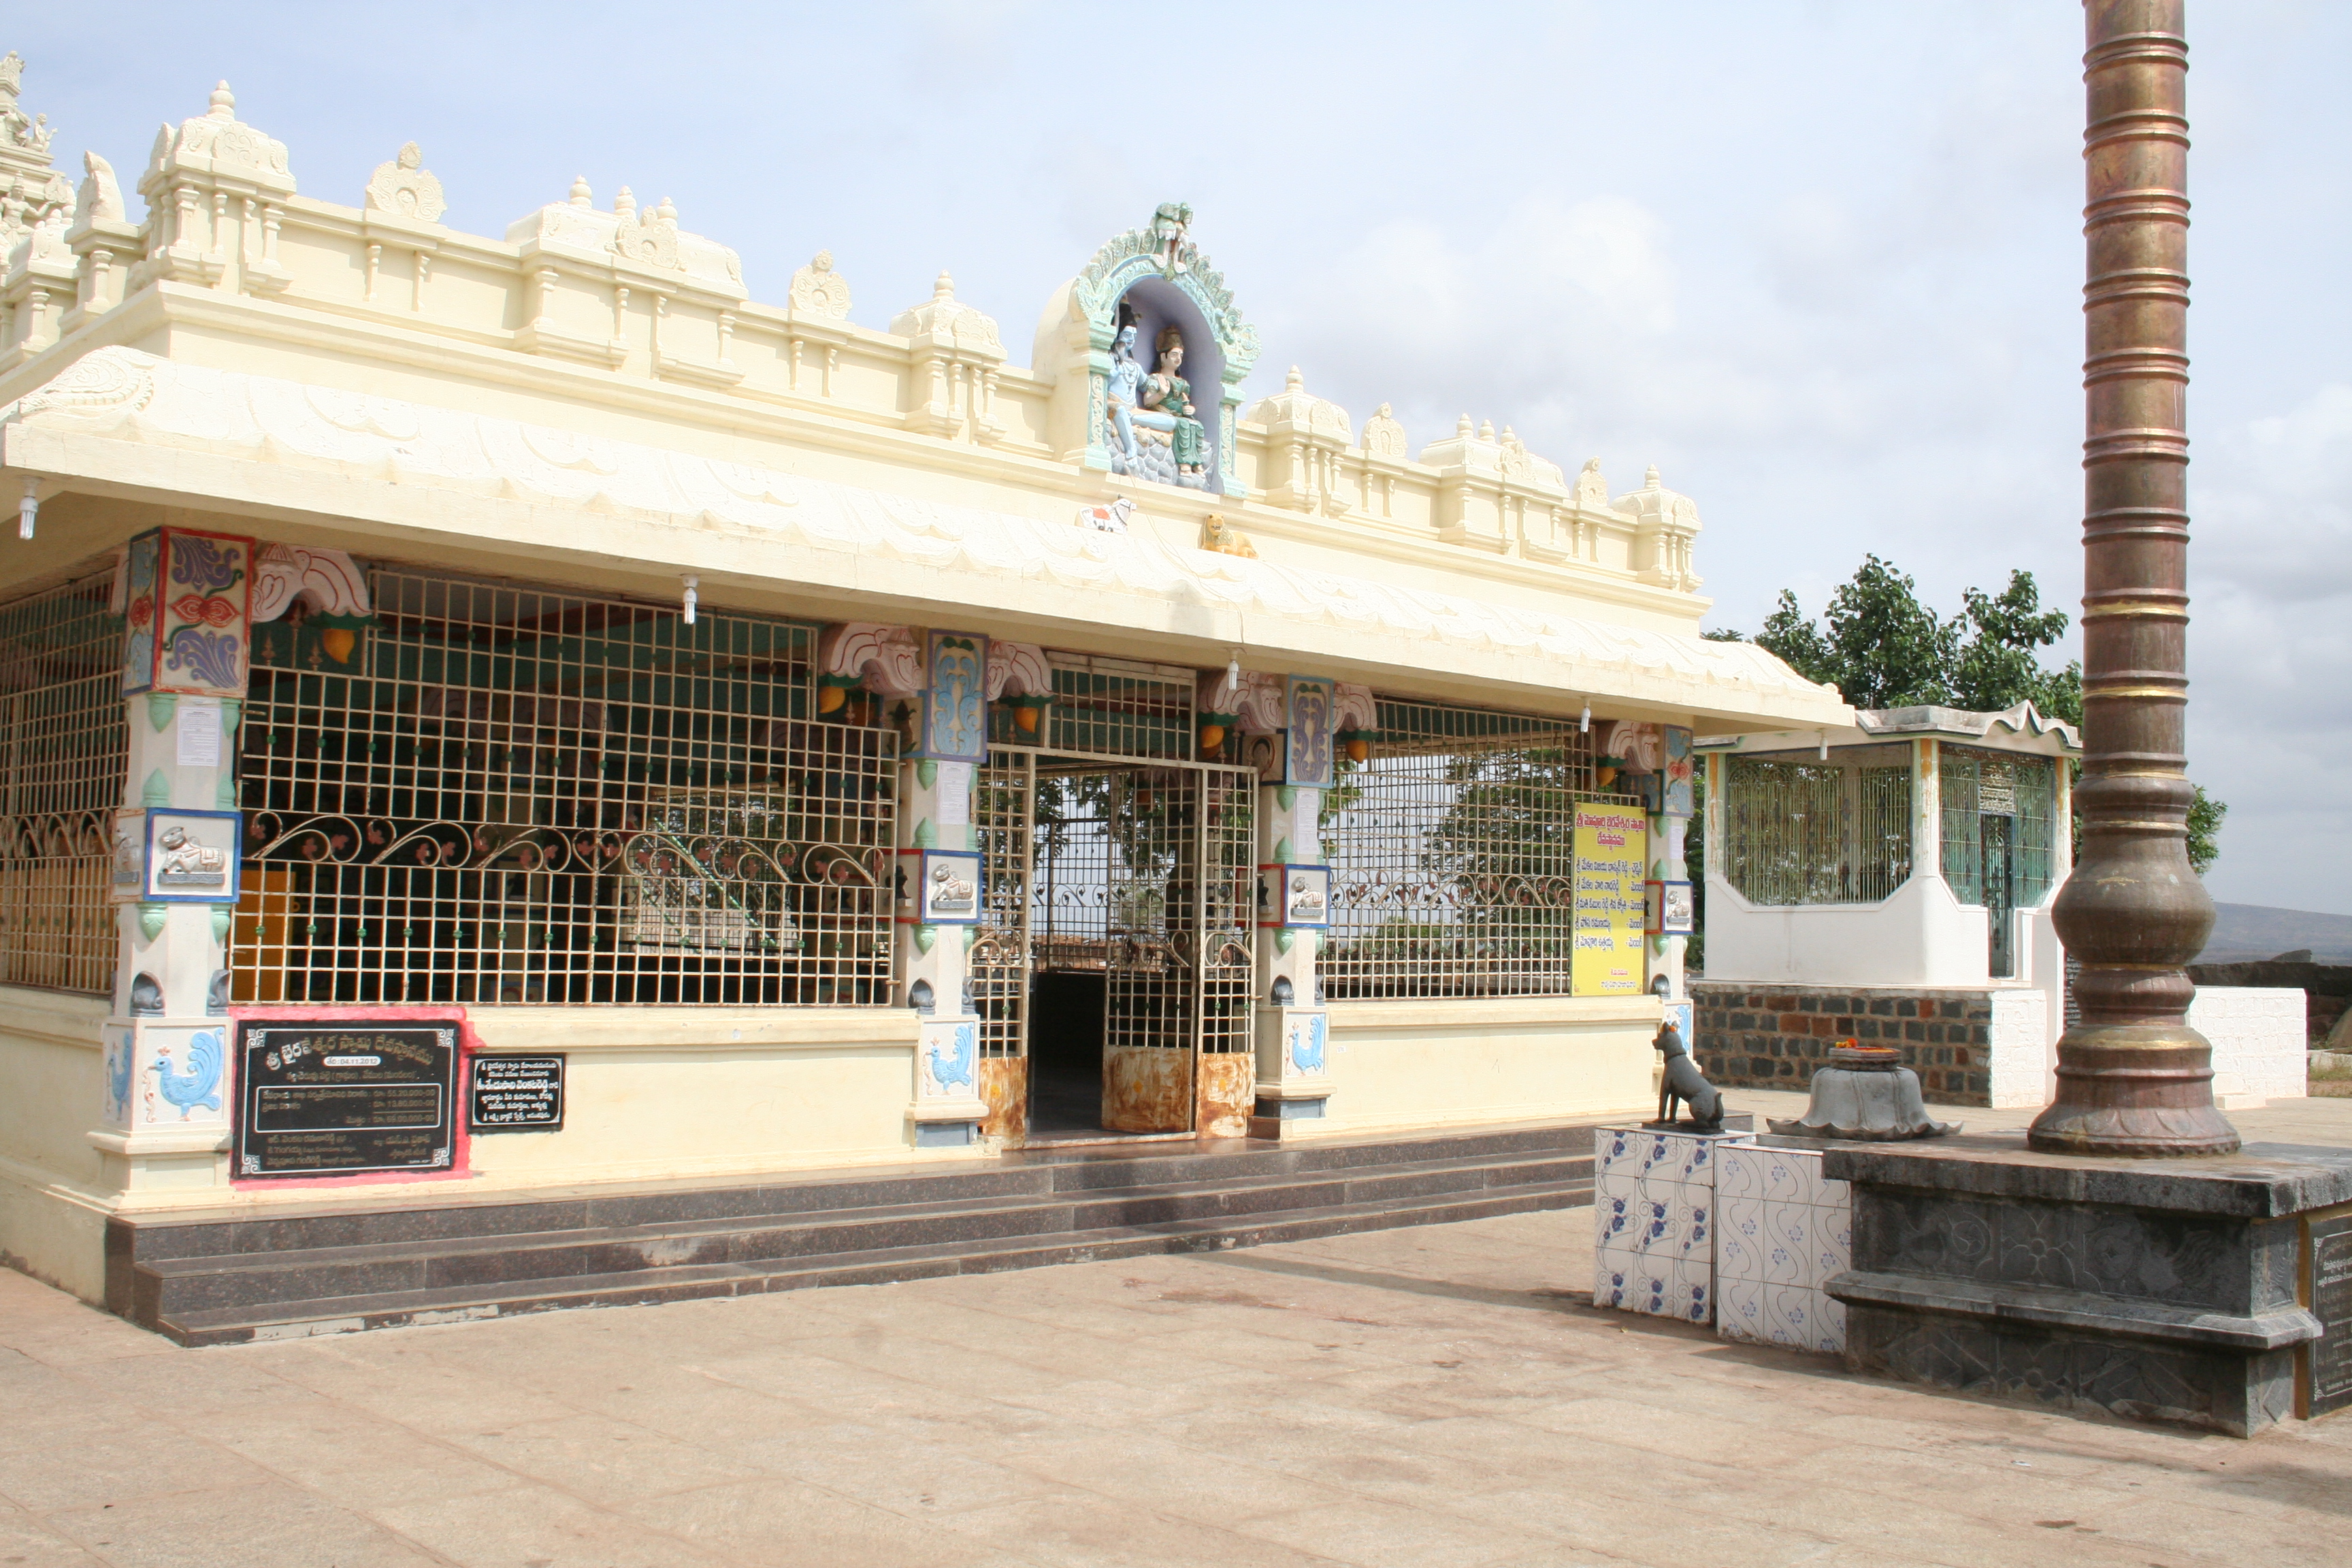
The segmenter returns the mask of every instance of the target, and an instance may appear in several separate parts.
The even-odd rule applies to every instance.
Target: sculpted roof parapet
[[[1702,527],[1696,503],[1690,498],[1662,487],[1658,467],[1652,465],[1646,470],[1644,487],[1614,499],[1611,508],[1643,521],[1668,525],[1695,533]]]
[[[250,299],[304,312],[309,350],[365,364],[440,363],[452,374],[511,385],[510,353],[583,365],[612,380],[582,379],[567,367],[548,394],[607,417],[733,428],[746,416],[856,465],[990,473],[992,482],[1102,494],[1095,477],[1195,492],[1235,510],[1262,503],[1323,521],[1297,531],[1241,509],[1229,515],[1277,556],[1369,547],[1392,560],[1483,578],[1505,575],[1477,555],[1513,557],[1538,569],[1514,590],[1621,605],[1643,614],[1696,617],[1687,538],[1697,531],[1696,508],[1657,484],[1613,502],[1596,464],[1572,475],[1528,448],[1511,427],[1469,421],[1418,452],[1390,404],[1363,417],[1309,390],[1296,369],[1270,396],[1244,400],[1260,344],[1227,283],[1193,238],[1192,208],[1172,201],[1100,247],[1048,301],[1028,366],[1010,363],[998,321],[958,299],[949,277],[880,331],[850,323],[851,289],[825,251],[792,272],[788,300],[751,300],[736,251],[683,227],[672,203],[594,197],[585,180],[492,237],[444,226],[448,197],[413,141],[375,168],[350,202],[298,198],[286,145],[244,121],[226,83],[202,115],[164,126],[137,186],[148,207],[134,222],[113,166],[91,153],[79,195],[47,162],[21,181],[9,173],[47,132],[0,99],[0,256],[8,326],[0,370],[90,352],[90,326],[138,298],[155,310],[217,314],[235,358],[266,361],[296,339],[236,311]],[[722,395],[645,402],[647,380]],[[926,437],[946,447],[874,439],[880,430]]]
[[[937,278],[931,300],[903,311],[893,319],[890,329],[894,334],[1001,359],[1005,355],[996,321],[977,309],[955,300],[953,279],[944,269]]]
[[[236,99],[225,79],[213,90],[207,113],[184,121],[176,130],[168,123],[161,127],[139,188],[153,206],[162,206],[161,195],[175,174],[195,174],[251,187],[257,193],[286,197],[297,191],[285,144],[236,118]]]
[[[44,116],[27,118],[16,105],[25,62],[13,52],[0,59],[0,261],[9,260],[12,252],[43,247],[29,243],[32,233],[46,227],[61,231],[74,219],[74,188],[52,166],[49,150],[54,133]]]
[[[522,247],[526,257],[542,254],[604,265],[623,265],[656,276],[664,275],[740,300],[747,298],[739,253],[702,236],[680,228],[676,207],[666,198],[649,212],[642,212],[630,187],[622,186],[609,213],[593,205],[593,194],[584,177],[575,179],[567,200],[542,207],[509,226],[505,238]]]
[[[795,270],[791,280],[788,298],[791,310],[797,315],[845,321],[852,304],[850,289],[845,278],[835,269],[835,259],[830,250],[820,250],[811,261]]]
[[[1244,416],[1246,421],[1266,426],[1273,433],[1286,435],[1300,433],[1333,439],[1345,446],[1352,439],[1351,423],[1346,411],[1338,404],[1306,392],[1301,373],[1295,365],[1288,371],[1283,393],[1260,400]]]
[[[394,159],[377,166],[365,188],[364,205],[368,211],[385,213],[436,225],[447,206],[440,181],[423,166],[420,145],[412,140],[402,147]]]
[[[1453,436],[1424,447],[1418,460],[1423,465],[1459,476],[1506,479],[1537,488],[1564,491],[1569,489],[1565,474],[1556,464],[1534,455],[1508,426],[1498,436],[1491,420],[1475,426],[1470,415],[1461,415]]]
[[[1237,382],[1254,366],[1261,348],[1255,328],[1244,322],[1227,282],[1190,237],[1191,208],[1183,204],[1163,204],[1151,225],[1119,234],[1101,247],[1072,283],[1072,306],[1091,326],[1097,348],[1108,348],[1116,331],[1115,310],[1119,299],[1138,278],[1157,274],[1179,287],[1200,307],[1223,352],[1227,380]]]

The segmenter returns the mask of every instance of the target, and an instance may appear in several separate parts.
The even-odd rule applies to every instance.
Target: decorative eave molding
[[[2042,715],[2030,700],[2000,711],[1974,711],[1928,704],[1887,710],[1857,710],[1856,727],[1871,735],[1948,735],[1966,738],[1985,738],[1997,729],[2030,738],[2057,736],[2069,754],[2081,752],[2083,742],[2079,728],[2066,721]]]
[[[278,543],[260,544],[255,558],[250,617],[256,625],[273,621],[288,612],[299,598],[312,613],[342,616],[365,616],[372,613],[364,573],[348,553],[336,550],[307,549]]]
[[[1346,658],[1454,680],[1480,672],[1522,689],[1624,694],[1661,709],[1850,725],[1851,709],[1760,648],[1623,625],[1162,543],[1155,528],[1111,534],[1049,520],[824,481],[670,448],[584,436],[514,420],[166,361],[127,347],[97,350],[0,413],[0,456],[10,465],[149,494],[159,482],[196,503],[287,508],[261,495],[338,494],[325,514],[348,519],[445,516],[519,502],[538,530],[569,510],[608,535],[615,520],[704,531],[810,555],[795,581],[825,582],[827,558],[856,559],[861,575],[929,576],[924,594],[976,606],[1085,603],[1082,618],[1139,626],[1195,625],[1209,637],[1244,617],[1270,648],[1355,647]]]
[[[1701,750],[1764,752],[1812,748],[1824,743],[1832,748],[1914,739],[1948,739],[1992,742],[1998,749],[2017,750],[2033,754],[2080,755],[2084,746],[2077,726],[2042,714],[2029,700],[2000,711],[1973,711],[1935,705],[1919,705],[1890,710],[1855,710],[1853,723],[1816,729],[1762,731],[1709,737],[1698,743]],[[2003,735],[2039,744],[2002,746]]]
[[[912,627],[866,622],[850,622],[829,626],[821,637],[818,652],[819,672],[840,679],[861,680],[867,689],[884,696],[908,697],[919,693],[924,688],[924,658],[919,637]]]
[[[1050,697],[1054,690],[1051,667],[1042,646],[990,639],[984,686],[986,697],[992,701],[1008,695]]]

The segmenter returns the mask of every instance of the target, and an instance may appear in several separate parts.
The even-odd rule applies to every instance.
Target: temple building
[[[850,266],[819,250],[772,304],[751,298],[740,257],[662,198],[553,176],[548,203],[488,237],[446,226],[445,191],[413,142],[339,198],[298,191],[299,153],[245,120],[227,85],[183,106],[126,181],[96,152],[66,178],[0,64],[0,481],[20,527],[1,551],[0,1253],[91,1299],[107,1299],[110,1235],[181,1216],[315,1215],[853,1166],[977,1166],[1056,1140],[1347,1138],[1622,1112],[1650,1102],[1660,1009],[1679,1004],[1694,759],[1711,736],[1851,729],[1853,710],[1755,647],[1702,640],[1696,507],[1648,476],[1612,496],[1596,459],[1571,475],[1482,418],[1412,438],[1387,405],[1359,418],[1288,374],[1251,398],[1262,345],[1179,203],[1106,242],[1045,300],[1026,363],[943,271],[928,297],[858,321]]]

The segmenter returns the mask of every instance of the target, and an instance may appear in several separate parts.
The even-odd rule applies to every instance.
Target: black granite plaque
[[[535,1056],[476,1056],[471,1062],[469,1131],[477,1134],[560,1131],[563,1121],[564,1055]]]
[[[2309,1222],[2307,1232],[2310,1296],[2308,1307],[2322,1325],[2322,1336],[2305,1349],[2305,1415],[2315,1417],[2352,1405],[2352,1215],[2340,1215]]]
[[[355,1019],[317,1023],[247,1023],[240,1030],[240,1070],[236,1133],[237,1177],[247,1179],[449,1169],[453,1162],[457,1026],[387,1020]]]

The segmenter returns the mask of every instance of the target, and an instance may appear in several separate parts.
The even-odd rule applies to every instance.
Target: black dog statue
[[[1689,1107],[1692,1126],[1697,1131],[1712,1132],[1721,1130],[1724,1111],[1721,1091],[1708,1083],[1697,1068],[1675,1024],[1664,1021],[1652,1044],[1665,1058],[1657,1125],[1673,1125],[1677,1101]]]

